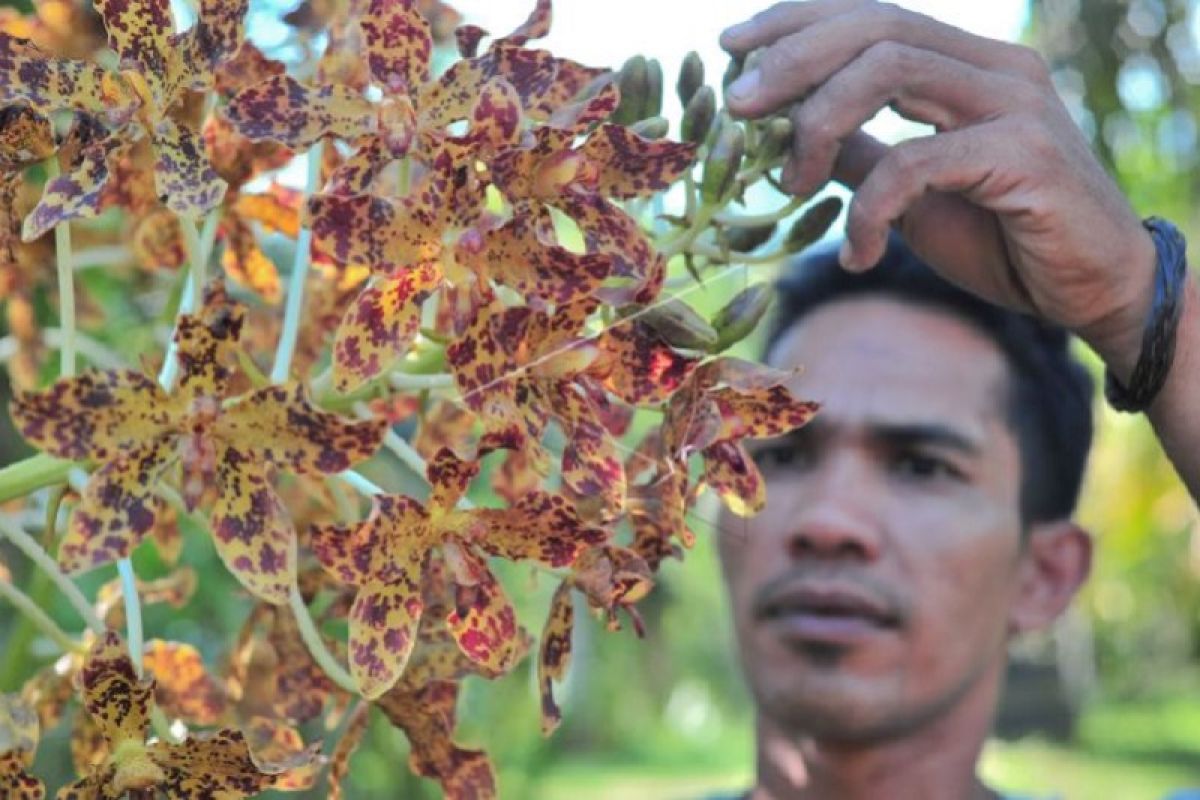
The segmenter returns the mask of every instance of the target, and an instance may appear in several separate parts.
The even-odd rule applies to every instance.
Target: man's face
[[[899,735],[939,715],[997,669],[1005,646],[1021,551],[1019,446],[1007,422],[1008,366],[1000,349],[972,326],[949,313],[879,296],[833,302],[808,314],[776,343],[770,363],[778,368],[804,367],[790,386],[798,396],[824,403],[815,421],[794,435],[750,446],[767,482],[768,502],[763,512],[750,520],[723,515],[721,551],[744,668],[761,713],[788,730],[837,741],[862,741]]]

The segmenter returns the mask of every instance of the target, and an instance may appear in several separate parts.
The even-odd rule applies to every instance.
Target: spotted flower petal
[[[97,124],[81,117],[73,130],[78,154],[61,175],[47,182],[41,200],[25,219],[21,237],[27,242],[36,239],[66,220],[96,216],[100,212],[105,184],[109,177],[110,163],[127,143],[110,134]]]
[[[414,0],[368,0],[365,11],[359,20],[366,51],[368,67],[374,81],[388,93],[411,94],[428,80],[432,45],[429,23],[418,11]]]
[[[59,564],[69,573],[83,571],[127,557],[154,527],[161,502],[154,493],[155,486],[171,460],[171,439],[165,435],[128,445],[123,453],[109,461],[90,476],[59,548]]]
[[[151,679],[139,680],[119,635],[111,631],[99,637],[89,652],[81,673],[84,706],[106,740],[115,747],[126,741],[143,742],[150,726],[150,707],[153,699],[154,683]]]
[[[549,34],[552,21],[552,0],[537,0],[535,7],[524,22],[501,40],[516,45],[522,45],[531,40],[543,38]]]
[[[349,196],[317,195],[309,200],[308,209],[311,219],[314,252],[339,264],[366,264],[377,270],[388,271],[418,263],[427,263],[437,258],[442,249],[440,220],[431,200],[424,203],[421,193],[413,193],[415,198],[395,201],[368,195]]]
[[[28,42],[5,32],[0,32],[0,104],[27,103],[40,113],[69,109],[97,115],[128,113],[136,102],[127,86],[106,73],[101,67],[87,62],[53,57]]]
[[[309,399],[302,383],[265,387],[233,402],[223,412],[217,424],[217,435],[256,461],[273,465],[297,474],[331,474],[343,471],[373,455],[382,443],[387,421],[380,419],[363,421],[351,420],[317,409]]]
[[[162,768],[165,776],[158,784],[159,790],[168,797],[189,800],[205,800],[212,798],[231,800],[254,796],[275,784],[276,776],[264,772],[254,763],[245,737],[238,731],[223,729],[210,734],[193,735],[183,742],[176,744],[157,743],[150,748],[151,759]]]
[[[167,117],[160,122],[153,135],[153,143],[157,158],[154,169],[155,181],[159,199],[171,210],[183,217],[192,218],[201,216],[221,204],[228,185],[219,177],[204,153],[201,139],[195,132]]]
[[[297,554],[295,536],[290,520],[268,477],[266,466],[247,452],[234,446],[226,445],[220,454],[217,469],[219,493],[211,514],[211,528],[217,551],[227,567],[250,593],[268,603],[279,605],[287,603],[291,587],[295,581]]]
[[[352,140],[375,132],[375,111],[370,102],[345,86],[325,85],[315,88],[309,87],[286,75],[277,75],[238,93],[225,109],[226,116],[238,131],[252,140],[272,139],[298,150],[305,150],[327,135]]]
[[[181,55],[170,43],[171,33],[175,28],[169,0],[95,0],[96,9],[104,19],[109,46],[121,57],[121,68],[135,70],[149,84],[155,104],[161,108],[167,105],[170,95],[164,84],[180,73],[182,68]]]
[[[553,696],[553,681],[562,681],[565,677],[570,662],[574,621],[574,607],[570,582],[564,581],[554,593],[545,625],[542,631],[537,668],[537,676],[541,700],[542,733],[547,736],[557,728],[561,721],[561,711]]]
[[[551,567],[569,566],[582,551],[606,540],[609,534],[603,529],[591,526],[581,519],[574,505],[563,496],[542,491],[534,491],[515,500],[510,507],[501,509],[474,509],[468,512],[469,520],[465,527],[467,541],[488,553],[512,560],[532,560]]]
[[[176,394],[185,404],[192,405],[198,402],[224,399],[232,374],[233,352],[240,337],[244,316],[244,307],[230,302],[222,284],[218,282],[210,285],[205,292],[205,297],[198,313],[180,315],[175,334],[179,372]]]
[[[698,361],[680,354],[672,348],[648,325],[634,317],[611,326],[597,338],[601,354],[589,373],[600,379],[606,389],[624,401],[633,405],[650,405],[664,403],[684,382],[697,365]]]
[[[155,639],[146,643],[143,658],[144,669],[155,679],[155,701],[169,715],[193,725],[209,726],[217,723],[227,710],[228,700],[222,688],[208,673],[198,650],[191,645]]]
[[[695,161],[697,146],[689,143],[645,139],[627,127],[605,123],[590,136],[580,150],[581,154],[599,167],[595,189],[601,196],[624,199],[649,196],[664,191],[690,169]]]
[[[254,231],[241,217],[226,217],[222,227],[226,244],[221,260],[221,266],[226,276],[234,282],[251,289],[268,303],[277,304],[282,298],[282,287],[278,271],[274,263],[261,249]]]
[[[46,794],[43,782],[26,771],[32,766],[39,737],[39,719],[34,707],[15,695],[0,695],[0,795],[11,800],[42,800]]]
[[[55,150],[57,146],[49,119],[26,106],[14,106],[0,107],[0,170],[21,169],[28,165],[48,158]]]
[[[187,88],[202,90],[212,85],[217,70],[244,50],[244,28],[250,0],[200,0],[197,23],[187,31],[172,37],[172,46],[180,52],[190,78]],[[239,67],[248,73],[252,71],[275,73],[276,67],[264,63],[260,52],[257,59],[253,53],[248,53]]]
[[[408,269],[402,269],[382,276],[361,292],[347,311],[336,333],[333,348],[334,384],[340,392],[350,391],[383,373],[408,351],[420,328],[423,302],[442,284],[441,270],[436,262],[425,262]]]

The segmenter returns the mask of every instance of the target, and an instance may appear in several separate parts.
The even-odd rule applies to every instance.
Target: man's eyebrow
[[[974,439],[950,426],[940,423],[874,423],[867,426],[868,437],[894,445],[920,445],[944,447],[958,451],[966,455],[977,456],[982,454],[983,448]]]

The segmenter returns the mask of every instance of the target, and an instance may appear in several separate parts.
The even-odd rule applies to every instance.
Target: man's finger
[[[857,189],[879,162],[891,151],[891,147],[860,130],[856,132],[843,142],[836,159],[832,174],[832,179],[852,190]]]
[[[792,158],[785,172],[784,186],[799,196],[811,194],[829,179],[842,142],[885,107],[890,107],[907,119],[936,126],[939,130],[951,130],[975,120],[999,115],[1005,105],[1033,93],[1028,85],[1000,73],[989,72],[937,53],[888,41],[872,46],[793,109],[795,143]]]
[[[885,41],[930,51],[984,70],[998,72],[1048,87],[1048,71],[1038,55],[1026,48],[973,35],[914,12],[879,3],[867,3],[835,13],[825,12],[799,30],[783,36],[762,51],[755,68],[748,71],[729,87],[726,98],[729,111],[738,116],[757,117],[780,109],[803,97],[873,46]]]
[[[872,0],[810,0],[806,2],[781,2],[722,32],[720,39],[720,46],[735,57],[743,56],[760,47],[771,44],[783,36],[792,33],[832,14],[843,13],[866,4]]]

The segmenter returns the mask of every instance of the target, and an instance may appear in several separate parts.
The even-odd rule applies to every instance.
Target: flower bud
[[[665,117],[659,116],[655,116],[640,121],[631,126],[631,130],[646,139],[660,139],[666,137],[669,131],[669,122]]]
[[[741,253],[751,253],[770,239],[777,227],[777,223],[772,222],[764,225],[744,227],[729,227],[725,233],[725,241],[731,250]]]
[[[744,156],[745,148],[745,136],[741,124],[731,120],[722,127],[710,152],[705,160],[700,189],[701,199],[708,204],[719,204],[732,190]]]
[[[656,59],[650,59],[647,63],[647,88],[640,114],[639,120],[658,116],[662,110],[664,77],[661,63]]]
[[[809,207],[791,227],[785,240],[784,249],[789,253],[797,253],[822,238],[840,215],[843,203],[841,199],[836,197],[827,197],[816,204]]]
[[[791,147],[794,134],[794,125],[787,117],[775,117],[766,122],[763,128],[760,143],[758,157],[762,162],[768,164],[787,152]]]
[[[686,108],[695,94],[704,84],[704,67],[701,59],[696,51],[690,51],[683,59],[677,81],[676,88],[681,105]]]
[[[695,144],[700,144],[705,140],[714,120],[716,112],[716,103],[715,92],[711,87],[703,86],[694,95],[686,107],[682,118],[681,129],[681,140]]]
[[[671,346],[686,349],[707,350],[716,344],[718,338],[716,330],[690,306],[677,298],[671,298],[647,308],[636,316],[652,328]]]
[[[731,58],[730,62],[725,71],[722,78],[722,85],[725,90],[742,74],[745,64],[745,58],[743,56]]]
[[[737,295],[713,317],[712,324],[718,335],[717,343],[711,348],[711,352],[720,352],[745,338],[756,328],[768,309],[773,296],[773,290],[770,284],[760,283],[747,288]]]
[[[649,86],[648,63],[643,55],[635,55],[625,62],[618,76],[618,84],[620,95],[620,103],[610,118],[611,122],[621,125],[631,125],[640,119],[642,109],[646,103]]]

